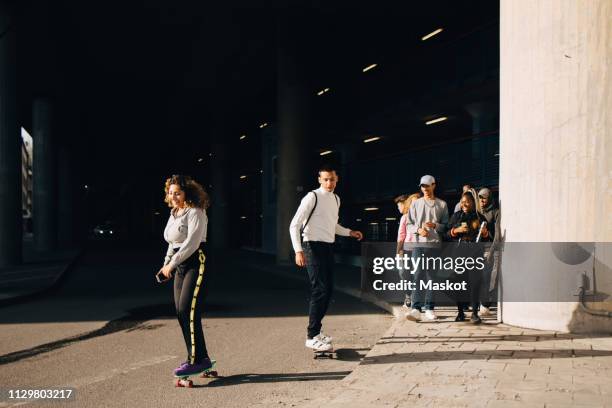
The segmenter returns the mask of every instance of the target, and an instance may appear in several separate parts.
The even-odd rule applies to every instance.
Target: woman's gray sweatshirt
[[[192,255],[199,247],[201,242],[206,242],[207,234],[207,226],[208,218],[205,210],[194,207],[189,207],[181,216],[175,217],[172,210],[171,212],[164,232],[164,238],[168,243],[168,250],[164,261],[164,265],[171,264],[173,269]],[[173,250],[180,248],[176,253]]]

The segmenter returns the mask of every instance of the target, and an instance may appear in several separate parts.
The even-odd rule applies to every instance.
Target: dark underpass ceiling
[[[21,123],[28,129],[31,122],[31,100],[38,95],[50,96],[56,102],[61,143],[78,152],[83,178],[114,179],[128,173],[158,171],[165,174],[168,168],[184,168],[185,161],[194,161],[210,152],[210,140],[215,134],[234,144],[243,132],[256,141],[261,122],[275,123],[277,107],[277,40],[291,33],[295,50],[301,57],[300,64],[312,89],[315,127],[311,141],[313,152],[335,143],[358,143],[369,134],[383,135],[388,143],[369,148],[370,155],[472,135],[471,119],[464,107],[467,103],[485,101],[495,104],[498,97],[498,1],[377,2],[368,5],[345,2],[197,1],[55,1],[30,0],[20,3],[19,38],[19,83]],[[424,120],[443,113],[453,119],[439,127],[424,127]],[[252,160],[254,151],[250,149],[233,151],[238,160]],[[421,41],[421,37],[442,26],[445,30],[431,40]],[[366,74],[361,70],[374,62],[379,66]],[[330,87],[330,92],[318,98],[317,91]]]

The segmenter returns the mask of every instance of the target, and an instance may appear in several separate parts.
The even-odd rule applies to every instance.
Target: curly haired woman
[[[187,360],[173,371],[176,377],[193,375],[203,372],[212,368],[213,364],[207,352],[201,321],[201,287],[204,273],[205,253],[208,220],[206,210],[209,204],[209,197],[201,185],[188,176],[174,175],[165,182],[165,201],[171,209],[169,218],[163,235],[168,244],[168,249],[163,266],[157,274],[169,279],[174,275],[174,300],[178,319],[187,349]]]

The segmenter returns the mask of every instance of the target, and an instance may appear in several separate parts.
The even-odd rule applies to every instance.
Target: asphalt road
[[[140,251],[100,249],[89,251],[78,263],[60,290],[39,300],[0,309],[0,386],[5,398],[7,389],[73,388],[74,400],[57,402],[25,401],[25,406],[107,407],[170,407],[295,406],[314,397],[348,375],[391,323],[391,317],[374,307],[337,292],[324,323],[324,331],[333,336],[338,360],[315,360],[304,346],[308,294],[305,281],[290,279],[252,269],[239,251],[217,257],[213,254],[207,262],[203,324],[209,353],[216,360],[220,378],[196,380],[194,389],[174,388],[172,370],[185,359],[185,347],[174,314],[170,284],[158,285],[153,279],[163,255]],[[3,398],[0,406],[21,406],[22,402]]]

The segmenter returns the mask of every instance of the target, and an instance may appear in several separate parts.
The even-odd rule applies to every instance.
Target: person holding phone
[[[489,233],[486,223],[482,216],[477,211],[476,193],[473,189],[464,192],[460,201],[461,209],[452,215],[447,226],[446,240],[459,243],[454,248],[454,257],[460,257],[476,259],[483,256],[482,246],[476,244],[483,239],[488,239]],[[480,302],[479,294],[481,285],[482,273],[480,270],[471,270],[461,274],[467,284],[467,289],[466,293],[459,293],[456,299],[458,313],[454,321],[465,321],[465,310],[470,302],[472,308],[472,313],[470,321],[475,324],[480,324],[481,320],[478,310]]]
[[[408,217],[406,225],[406,232],[414,235],[412,258],[417,260],[421,257],[430,258],[439,258],[442,239],[449,219],[447,203],[435,196],[436,180],[432,175],[423,175],[420,180],[419,184],[423,196],[413,202],[408,212]],[[406,318],[413,321],[421,321],[422,307],[425,306],[425,320],[433,321],[437,319],[434,310],[433,293],[431,289],[421,289],[420,281],[435,280],[437,276],[437,270],[426,268],[421,265],[414,270],[414,282],[416,286],[412,294],[411,310],[406,314]]]
[[[175,376],[183,376],[194,375],[212,368],[212,363],[207,351],[201,322],[202,292],[201,288],[205,269],[205,248],[208,221],[206,210],[209,204],[209,197],[203,187],[189,176],[174,175],[165,181],[165,201],[171,209],[169,218],[163,235],[169,245],[163,266],[156,275],[158,281],[170,280],[174,274],[174,299],[177,316],[187,350],[187,360],[174,370]]]

